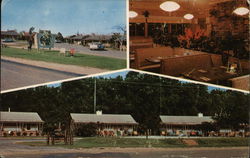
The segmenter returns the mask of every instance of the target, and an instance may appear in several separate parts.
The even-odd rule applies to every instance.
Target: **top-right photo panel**
[[[249,81],[250,77],[250,67],[249,54],[250,50],[249,37],[249,0],[173,0],[169,1],[163,0],[129,0],[129,48],[130,68],[162,74],[192,80],[220,85],[248,91],[250,87]]]

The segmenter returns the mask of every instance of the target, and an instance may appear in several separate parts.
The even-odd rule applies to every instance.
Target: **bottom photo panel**
[[[55,158],[139,158],[249,158],[249,140],[250,136],[249,123],[249,110],[250,94],[246,93],[177,80],[129,70],[109,74],[53,84],[1,94],[0,119],[0,158]]]

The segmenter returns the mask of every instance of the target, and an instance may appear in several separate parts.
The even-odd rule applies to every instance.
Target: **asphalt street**
[[[1,59],[1,91],[6,90],[17,88],[38,84],[49,82],[66,79],[80,76],[84,75],[72,73],[60,71],[44,68],[28,65],[23,64],[5,60]]]
[[[228,149],[212,150],[193,150],[191,149],[187,151],[182,151],[181,149],[173,151],[162,151],[142,152],[134,152],[130,153],[126,152],[126,149],[124,149],[124,152],[112,152],[90,153],[67,153],[47,154],[35,155],[36,158],[248,158],[247,152],[244,150],[238,149],[226,150]],[[21,155],[17,157],[5,157],[8,158],[34,158],[34,155]]]
[[[60,147],[46,146],[31,146],[25,145],[18,143],[19,141],[24,142],[37,141],[46,140],[42,139],[41,140],[37,139],[10,139],[2,138],[0,141],[0,157],[9,158],[249,158],[249,152],[248,147],[230,147],[224,148],[220,147],[200,148],[137,148],[91,148],[86,148],[72,149]]]

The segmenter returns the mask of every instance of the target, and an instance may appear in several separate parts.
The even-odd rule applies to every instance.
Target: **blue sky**
[[[106,78],[116,78],[118,76],[122,76],[124,79],[129,71],[123,71],[121,72],[112,73],[108,74],[99,76],[97,78],[101,77]],[[212,92],[210,91],[215,90],[217,89],[218,90],[225,91],[226,89],[215,87],[211,86],[207,86],[208,88],[208,92]],[[61,83],[57,83],[59,84],[53,84],[47,86],[49,87],[57,87],[61,85]],[[181,81],[179,80],[180,82],[185,83],[190,83],[186,81]]]
[[[113,32],[118,32],[113,26],[125,26],[126,22],[126,0],[3,0],[1,7],[2,13],[2,30],[13,29],[17,29],[17,31],[27,31],[31,26],[35,27],[35,31],[38,31],[40,29],[46,29],[50,30],[54,33],[61,32],[65,36],[70,35],[78,33],[77,32],[85,34],[93,33],[104,34],[109,34]]]
[[[116,78],[118,76],[122,76],[124,79],[129,71],[123,71],[121,72],[112,73],[100,76],[98,77],[109,78]]]

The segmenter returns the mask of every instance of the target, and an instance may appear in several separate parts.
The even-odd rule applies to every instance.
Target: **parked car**
[[[62,41],[60,40],[55,40],[55,43],[62,43]]]
[[[103,44],[99,42],[92,42],[94,43],[90,43],[89,46],[90,50],[104,50],[104,48],[105,48]]]
[[[4,42],[14,42],[14,40],[10,38],[7,38],[2,41]]]

